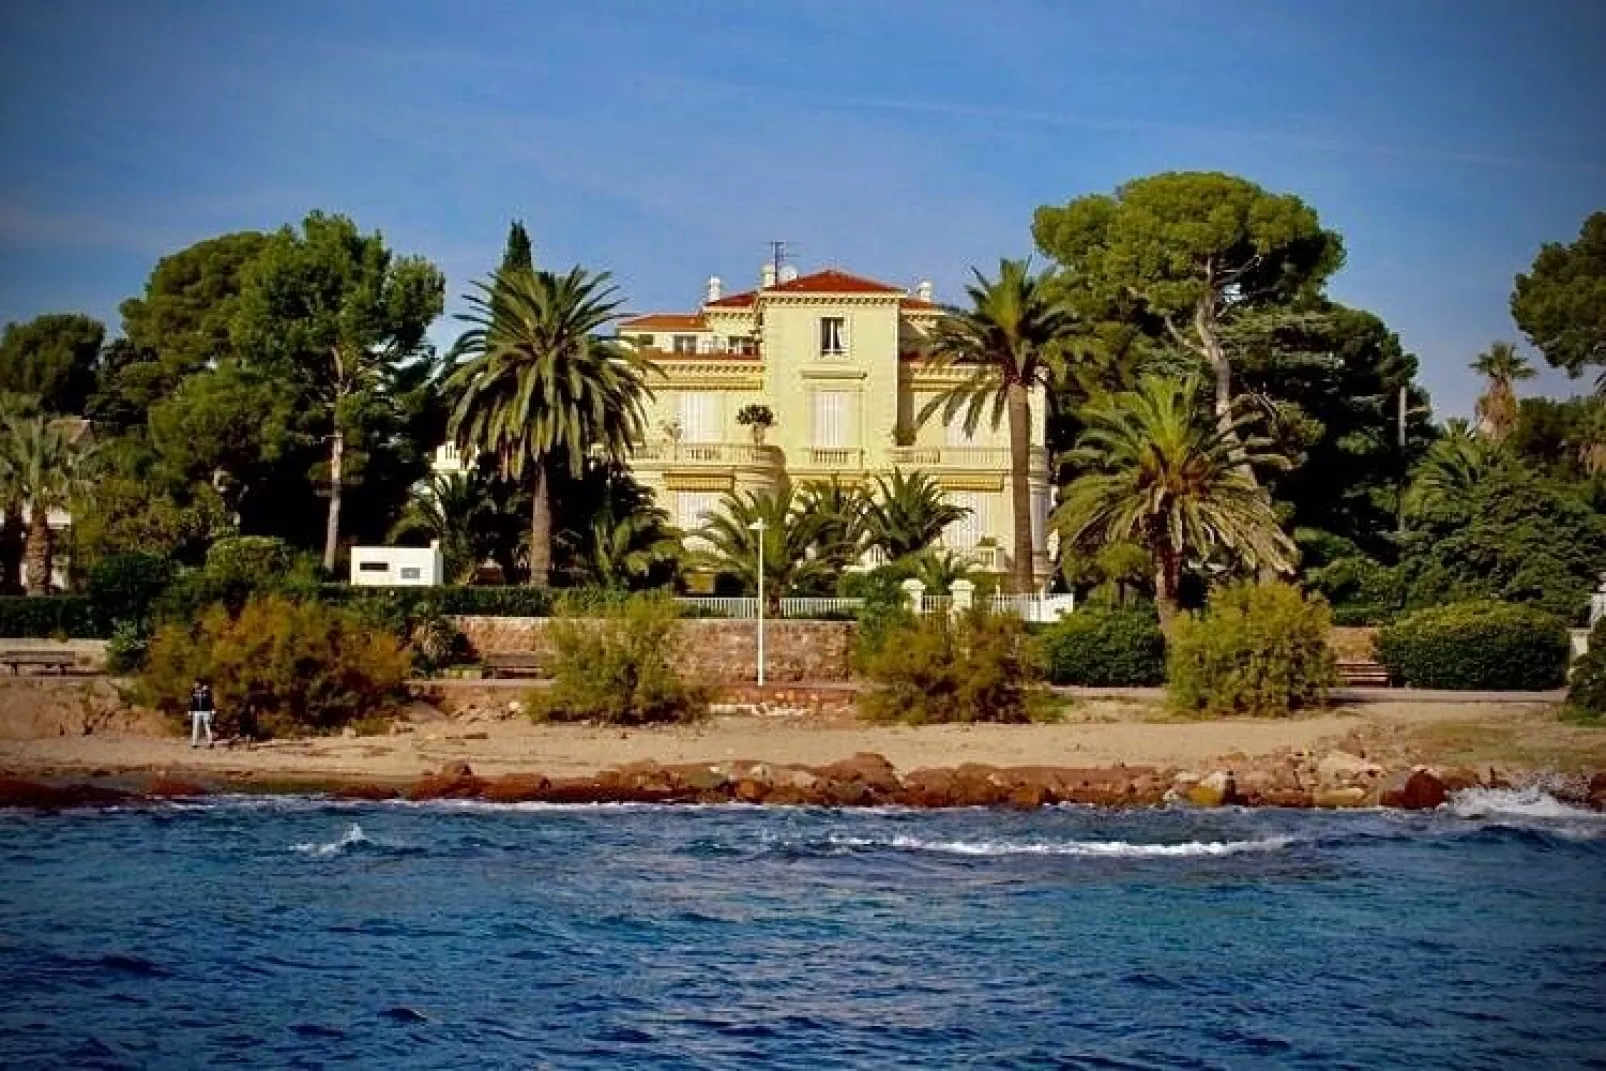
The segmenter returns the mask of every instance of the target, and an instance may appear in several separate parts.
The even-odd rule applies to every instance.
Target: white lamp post
[[[748,526],[749,530],[757,532],[757,685],[762,688],[765,683],[765,603],[764,598],[765,540],[766,522],[761,518]]]

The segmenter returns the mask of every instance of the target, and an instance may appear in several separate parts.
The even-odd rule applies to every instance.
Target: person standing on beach
[[[190,709],[192,721],[191,748],[198,747],[201,734],[204,729],[208,749],[212,747],[214,740],[212,728],[213,710],[212,690],[207,682],[197,679],[192,686],[190,701]]]

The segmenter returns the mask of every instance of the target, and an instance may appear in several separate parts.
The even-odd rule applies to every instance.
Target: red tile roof
[[[724,308],[735,308],[751,306],[755,300],[755,292],[747,291],[727,296],[714,301],[705,303],[705,307]]]
[[[766,289],[772,292],[785,293],[903,293],[903,288],[892,286],[834,269],[826,269],[788,281]]]
[[[620,325],[624,328],[703,331],[707,329],[706,322],[702,314],[652,313],[625,320]]]
[[[906,297],[900,302],[903,308],[915,311],[935,311],[940,310],[941,306],[937,303],[925,301],[919,299]]]

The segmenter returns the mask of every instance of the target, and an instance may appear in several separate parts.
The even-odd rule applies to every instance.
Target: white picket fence
[[[863,604],[863,599],[794,597],[781,599],[779,616],[783,618],[813,619],[856,614]],[[757,618],[758,600],[752,597],[731,597],[694,596],[675,599],[678,604],[720,617],[745,620]]]
[[[1075,611],[1075,596],[1068,594],[1049,595],[1028,594],[983,596],[974,598],[974,604],[994,613],[1011,614],[1033,623],[1051,623]],[[848,598],[797,598],[781,599],[779,617],[795,619],[818,619],[856,614],[865,600]],[[723,618],[749,620],[757,618],[758,599],[750,597],[691,596],[676,599],[680,605]],[[954,595],[922,595],[913,607],[920,614],[951,614],[957,606]]]

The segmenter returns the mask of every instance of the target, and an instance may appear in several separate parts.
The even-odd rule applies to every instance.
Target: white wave
[[[352,823],[338,840],[321,844],[310,842],[299,843],[291,846],[290,850],[302,854],[317,857],[330,857],[360,844],[373,843],[366,836],[358,824]]]
[[[1458,817],[1470,819],[1495,818],[1559,819],[1594,821],[1606,821],[1606,815],[1567,804],[1548,793],[1540,785],[1517,789],[1472,788],[1456,793],[1448,802],[1449,811]]]
[[[830,843],[843,848],[877,848],[979,857],[1024,856],[1068,856],[1130,858],[1161,858],[1226,856],[1244,853],[1278,851],[1292,843],[1292,837],[1276,837],[1238,841],[1196,841],[1168,844],[1138,843],[1123,841],[1078,841],[1058,842],[1024,841],[940,841],[899,835],[883,839],[833,836]]]

